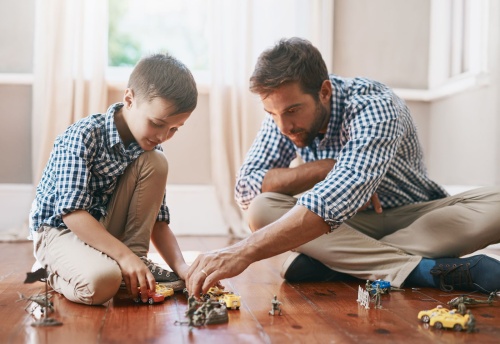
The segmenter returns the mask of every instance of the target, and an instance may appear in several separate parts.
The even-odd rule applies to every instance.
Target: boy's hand
[[[134,254],[132,253],[117,262],[119,263],[122,273],[122,275],[128,291],[134,299],[138,297],[138,287],[140,287],[142,301],[146,303],[148,298],[147,294],[147,290],[155,290],[156,286],[156,282],[152,274],[142,260]]]

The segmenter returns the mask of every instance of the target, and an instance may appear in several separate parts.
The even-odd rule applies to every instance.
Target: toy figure
[[[48,289],[48,283],[47,278],[48,274],[47,265],[44,267],[39,269],[34,272],[28,272],[24,283],[32,283],[37,281],[41,281],[45,282],[45,293],[28,297],[24,297],[24,295],[20,294],[21,299],[25,299],[35,303],[40,307],[42,312],[43,316],[40,320],[36,321],[31,324],[33,326],[59,326],[63,323],[51,317],[48,317],[48,313],[55,311],[52,303],[49,299],[51,295],[49,294]]]
[[[381,294],[383,293],[382,289],[381,289],[379,284],[376,285],[374,300],[375,298],[375,308],[382,308],[381,303]]]
[[[372,286],[370,281],[368,280],[366,280],[366,282],[365,287],[366,291],[371,292],[372,290]]]
[[[282,311],[280,307],[280,306],[282,303],[281,302],[277,300],[277,296],[275,294],[274,297],[272,301],[272,308],[270,312],[269,310],[269,314],[274,316],[275,312],[277,312],[278,311],[280,316],[282,315]]]
[[[193,320],[195,311],[196,313],[197,308],[195,305],[191,305],[186,311],[184,316],[188,318],[188,324],[189,330],[190,332],[195,325],[194,320],[194,318]]]
[[[205,325],[214,324],[225,323],[229,321],[227,308],[223,305],[209,301],[209,306],[207,306],[206,311]]]
[[[467,309],[467,315],[468,313],[469,317],[467,324],[467,332],[470,333],[475,331],[475,326],[476,322],[475,318],[469,309],[468,311]]]

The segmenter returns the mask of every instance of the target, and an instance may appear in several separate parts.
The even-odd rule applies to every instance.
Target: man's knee
[[[293,197],[272,192],[266,192],[255,197],[251,203],[247,211],[247,216],[250,229],[254,232],[279,219],[295,205],[296,199]]]

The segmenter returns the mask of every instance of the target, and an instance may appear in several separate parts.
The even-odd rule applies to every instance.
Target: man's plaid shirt
[[[305,148],[298,148],[286,136],[282,135],[269,114],[264,120],[262,126],[246,157],[237,177],[235,196],[238,203],[242,209],[246,209],[252,200],[260,193],[264,177],[269,169],[288,167],[297,154],[306,162],[324,159],[336,159],[336,164],[326,178],[300,197],[297,204],[304,206],[324,219],[333,229],[354,215],[359,208],[366,203],[376,191],[384,209],[446,197],[447,193],[443,188],[428,178],[415,125],[404,102],[383,84],[364,78],[343,78],[331,75],[330,79],[333,87],[331,105],[331,116],[324,138],[317,137],[311,145]]]

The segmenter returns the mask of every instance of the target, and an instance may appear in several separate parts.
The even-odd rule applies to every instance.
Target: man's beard
[[[328,111],[323,107],[319,101],[317,101],[315,111],[315,120],[311,126],[309,130],[303,129],[292,130],[287,136],[296,146],[300,148],[304,148],[310,145],[314,140],[317,136],[320,130],[321,130],[329,115]],[[294,139],[293,140],[291,136],[299,134],[300,136],[299,140]]]

